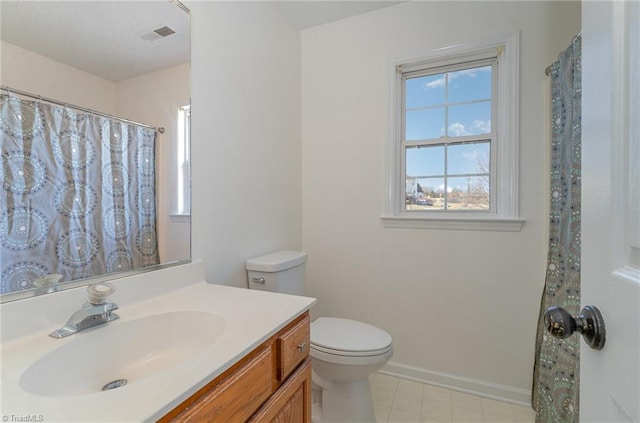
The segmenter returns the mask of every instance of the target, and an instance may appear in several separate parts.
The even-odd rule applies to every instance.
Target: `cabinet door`
[[[251,419],[250,422],[263,423],[263,422],[280,423],[311,423],[311,362],[308,358],[266,403],[261,408]]]

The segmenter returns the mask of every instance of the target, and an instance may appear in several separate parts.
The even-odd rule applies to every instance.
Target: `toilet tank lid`
[[[305,263],[307,259],[307,255],[305,252],[295,251],[279,251],[248,260],[246,263],[246,269],[251,271],[270,272],[276,272],[289,269]]]

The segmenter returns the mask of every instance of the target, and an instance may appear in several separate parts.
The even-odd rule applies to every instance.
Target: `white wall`
[[[0,40],[0,83],[11,88],[17,89],[102,112],[114,115],[116,108],[116,92],[114,83],[32,52]]]
[[[580,28],[579,2],[409,2],[302,32],[302,121],[303,249],[309,253],[305,291],[320,300],[313,313],[359,319],[386,329],[394,337],[394,359],[405,374],[491,393],[493,384],[503,385],[496,393],[526,403],[531,382],[536,324],[544,278],[546,254],[546,177],[545,70]],[[388,60],[432,49],[511,33],[521,30],[520,211],[526,223],[521,233],[393,229],[383,228],[379,217],[383,214],[385,193],[385,148],[389,131]],[[467,384],[455,377],[472,379],[479,383]]]
[[[208,282],[247,287],[244,263],[248,258],[281,249],[296,249],[301,247],[301,154],[300,131],[300,35],[279,12],[275,4],[255,2],[189,2],[192,12],[192,207],[192,235],[193,257],[204,259]]]
[[[157,228],[160,259],[163,263],[190,258],[190,219],[170,218],[170,214],[176,213],[177,177],[178,171],[176,162],[177,152],[177,114],[180,107],[190,104],[190,65],[187,63],[140,76],[117,83],[117,115],[129,119],[151,125],[165,128],[165,134],[158,134],[156,151],[158,186],[162,188],[158,192],[158,217]]]

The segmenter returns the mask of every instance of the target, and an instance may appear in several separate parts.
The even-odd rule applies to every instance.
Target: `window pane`
[[[490,177],[488,175],[479,177],[450,177],[447,179],[448,187],[447,210],[488,210],[490,203]]]
[[[444,205],[444,178],[406,178],[405,210],[409,211],[422,210],[434,210],[443,209]]]
[[[405,138],[407,140],[412,140],[433,139],[438,138],[444,135],[445,116],[444,107],[424,110],[408,111],[406,113],[405,129],[406,133]]]
[[[486,66],[484,67],[464,70],[448,73],[449,83],[449,93],[448,101],[451,103],[468,101],[486,99],[491,99],[492,93],[492,79],[491,75],[492,71],[492,66]]]
[[[448,126],[448,136],[453,137],[473,135],[486,134],[491,133],[491,102],[486,102],[474,103],[449,107]]]
[[[444,146],[442,145],[432,146],[410,147],[406,148],[406,174],[407,178],[413,177],[436,176],[440,176],[444,175]]]
[[[438,105],[445,103],[445,74],[434,75],[416,78],[407,79],[405,87],[405,107],[408,109],[419,107]]]
[[[490,171],[490,141],[485,141],[481,142],[453,144],[448,146],[447,155],[447,170],[449,175],[472,174],[488,174]]]

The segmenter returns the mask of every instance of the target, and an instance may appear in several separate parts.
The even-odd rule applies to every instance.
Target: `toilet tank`
[[[307,254],[299,251],[280,251],[251,259],[246,262],[246,268],[248,272],[248,280],[249,288],[267,291],[296,295],[303,295],[304,273]]]

